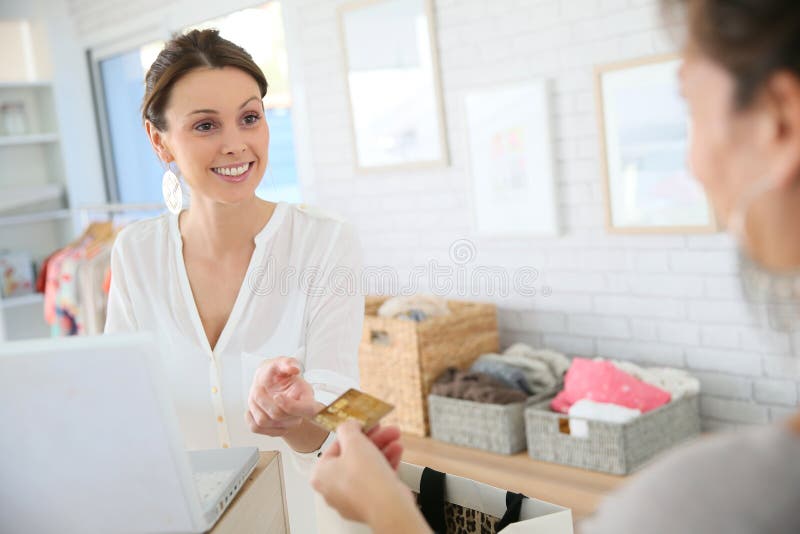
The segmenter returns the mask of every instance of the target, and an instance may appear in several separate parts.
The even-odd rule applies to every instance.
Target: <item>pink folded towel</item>
[[[580,358],[575,358],[565,377],[564,388],[551,402],[551,409],[567,414],[572,404],[584,399],[602,403],[609,403],[633,409],[637,409],[645,413],[670,402],[671,398],[670,393],[642,381],[620,370],[609,361],[596,361]]]

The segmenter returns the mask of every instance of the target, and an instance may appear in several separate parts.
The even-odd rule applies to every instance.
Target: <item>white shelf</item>
[[[6,226],[33,223],[62,219],[66,219],[72,216],[72,211],[68,209],[63,209],[59,210],[56,210],[23,214],[0,217],[0,226]]]
[[[63,187],[59,185],[50,184],[48,185],[0,188],[0,212],[11,210],[46,201],[59,199],[63,193]]]
[[[59,139],[57,134],[51,133],[45,134],[31,134],[16,136],[0,136],[0,146],[14,146],[38,144],[43,144],[56,143]]]
[[[41,88],[48,88],[52,87],[52,81],[12,81],[0,82],[0,89],[18,89]]]
[[[36,305],[43,306],[44,299],[44,295],[40,293],[34,293],[32,294],[15,297],[0,299],[0,307],[7,309],[24,306],[29,306]]]

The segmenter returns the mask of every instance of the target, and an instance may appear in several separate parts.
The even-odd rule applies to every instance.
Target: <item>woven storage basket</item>
[[[526,449],[526,442],[524,412],[526,403],[522,402],[503,405],[482,403],[433,395],[428,396],[429,407],[430,435],[434,439],[468,447],[480,449],[501,454],[514,454]]]
[[[569,415],[552,412],[549,407],[549,401],[530,406],[525,410],[526,431],[529,455],[535,459],[621,475],[627,474],[638,468],[661,452],[687,439],[699,435],[700,423],[697,395],[680,398],[624,424],[609,423],[587,420],[588,433],[585,438],[571,434]]]
[[[496,308],[493,304],[448,301],[450,315],[430,318],[420,322],[378,317],[377,312],[380,306],[389,297],[366,297],[364,328],[359,353],[360,380],[362,390],[395,405],[395,410],[385,419],[388,424],[397,424],[403,432],[419,436],[428,436],[427,398],[432,384],[447,367],[468,368],[481,354],[499,351]]]

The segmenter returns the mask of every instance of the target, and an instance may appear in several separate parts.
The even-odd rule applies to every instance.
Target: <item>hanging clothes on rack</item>
[[[45,294],[44,305],[44,319],[50,326],[52,336],[94,335],[103,334],[110,281],[110,263],[111,251],[115,238],[124,225],[113,221],[115,215],[124,217],[126,222],[137,219],[131,213],[151,213],[163,210],[163,206],[150,204],[100,204],[77,209],[85,225],[83,233],[65,247],[51,254],[41,266],[39,279],[37,284]],[[99,222],[90,222],[89,217],[90,212],[103,213],[111,220]]]
[[[98,292],[102,292],[102,284],[105,271],[110,264],[110,249],[117,232],[111,222],[90,223],[80,236],[66,247],[50,256],[42,270],[46,272],[44,310],[45,321],[51,326],[51,335],[56,336],[67,336],[102,332],[102,326],[98,329],[98,315],[104,316],[105,303],[103,297],[97,298]],[[91,284],[96,285],[97,291],[92,289]]]
[[[86,259],[79,269],[78,282],[79,323],[83,325],[84,332],[88,335],[98,335],[103,333],[107,306],[107,294],[104,290],[104,282],[106,275],[110,271],[111,245],[99,249],[94,256]]]

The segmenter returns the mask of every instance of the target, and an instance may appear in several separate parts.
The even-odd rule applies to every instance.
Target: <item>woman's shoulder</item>
[[[800,494],[800,437],[786,432],[783,427],[773,425],[732,433],[703,437],[668,454],[635,476],[632,482],[606,500],[596,515],[585,523],[581,532],[587,534],[619,532],[698,532],[719,533],[797,531],[793,530],[769,530],[774,526],[798,525],[800,516],[795,517],[793,507],[785,508],[782,502],[765,503],[762,498],[777,491],[795,503]],[[769,517],[762,515],[763,510],[769,510]]]
[[[288,208],[293,218],[302,219],[319,224],[342,224],[346,222],[342,216],[331,210],[314,205],[301,203],[299,204],[288,204]]]
[[[355,235],[354,227],[342,216],[331,210],[308,204],[288,204],[289,216],[296,231],[304,233],[313,238],[327,241],[337,236],[349,238]]]
[[[165,240],[169,235],[172,214],[168,213],[157,216],[140,220],[127,224],[119,233],[114,243],[114,247],[118,252],[131,253],[135,254],[143,252],[146,250],[153,251],[154,242]]]

